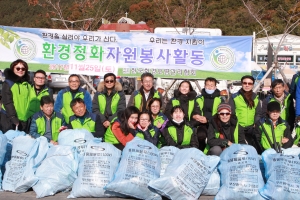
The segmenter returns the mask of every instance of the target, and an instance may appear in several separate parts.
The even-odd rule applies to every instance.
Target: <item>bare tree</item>
[[[282,1],[284,5],[279,5],[277,9],[276,10],[281,19],[285,25],[282,36],[281,37],[276,48],[277,49],[273,49],[273,54],[274,64],[272,68],[268,70],[264,77],[262,79],[259,83],[254,89],[254,91],[257,91],[264,80],[272,70],[274,68],[279,70],[285,82],[288,83],[288,82],[281,68],[279,68],[277,58],[280,48],[286,38],[291,32],[295,30],[300,23],[300,14],[299,7],[300,9],[300,4],[299,0],[295,0],[295,2],[289,6],[287,6],[284,2],[286,1]],[[271,3],[268,3],[264,5],[255,5],[255,4],[253,0],[242,0],[243,3],[246,8],[251,16],[255,19],[262,29],[270,45],[270,40],[268,31],[272,28],[273,24],[269,23],[269,22],[262,19],[264,18],[268,5]]]
[[[191,34],[192,36],[194,28],[193,30],[193,28],[206,26],[202,24],[207,23],[209,23],[204,21],[202,16],[204,15],[203,9],[201,6],[202,1],[200,0],[178,0],[178,4],[180,4],[180,6],[176,5],[177,6],[171,6],[171,1],[161,0],[157,0],[153,2],[156,4],[159,14],[166,24],[166,25],[170,27],[174,27],[178,33],[178,34],[182,34],[175,28],[179,26],[187,28],[185,34]]]

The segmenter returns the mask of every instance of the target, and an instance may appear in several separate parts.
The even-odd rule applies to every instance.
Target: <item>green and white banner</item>
[[[238,80],[242,76],[246,74],[250,74],[251,68],[251,60],[252,36],[204,36],[182,35],[170,35],[147,33],[102,32],[81,31],[71,30],[29,28],[0,26],[0,70],[9,67],[10,63],[17,59],[24,59],[28,64],[31,71],[42,69],[48,72],[69,73],[73,73],[91,75],[103,75],[109,71],[121,76],[137,77],[145,72],[149,72],[153,73],[155,77],[168,78],[183,78],[198,79],[210,76],[220,79],[233,80]]]

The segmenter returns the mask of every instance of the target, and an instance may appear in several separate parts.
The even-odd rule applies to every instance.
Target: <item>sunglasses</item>
[[[24,68],[16,67],[17,72],[18,71],[22,70],[20,71],[25,71],[27,69]]]
[[[250,86],[254,84],[250,82],[242,82],[243,85],[250,85]]]
[[[114,83],[114,80],[105,80],[105,83]]]
[[[219,115],[224,116],[230,116],[232,114],[229,112],[225,113],[218,113]]]

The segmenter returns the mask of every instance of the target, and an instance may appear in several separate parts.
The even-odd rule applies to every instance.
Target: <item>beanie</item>
[[[271,111],[269,112],[276,111],[281,111],[281,109],[280,104],[276,101],[272,101],[268,103],[267,107],[267,111]]]
[[[225,103],[221,103],[221,105],[220,103],[217,109],[218,114],[221,110],[225,109],[229,111],[230,113],[231,111],[231,106],[229,104]]]

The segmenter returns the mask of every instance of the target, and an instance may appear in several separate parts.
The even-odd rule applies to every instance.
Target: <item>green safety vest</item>
[[[55,117],[51,118],[51,126],[52,140],[56,142],[58,140],[59,130],[62,125],[62,119],[58,117],[54,114],[54,116]],[[46,120],[44,116],[39,116],[36,120],[37,129],[37,133],[41,135],[42,137],[45,133],[46,131]]]
[[[263,123],[263,124],[259,126],[259,128],[262,134],[261,141],[261,143],[264,149],[267,149],[272,148],[265,134],[267,134],[263,131],[262,126],[263,125],[265,129],[266,130],[272,144],[274,143],[273,139],[272,134],[271,124],[265,123]],[[280,142],[282,137],[284,137],[284,132],[287,127],[284,122],[280,124],[278,124],[276,128],[274,130],[276,141],[276,142]]]
[[[142,98],[143,98],[140,92],[136,92],[138,93],[134,96],[134,106],[138,108],[140,110],[142,109],[143,105],[142,106],[143,102]],[[161,98],[158,91],[155,91],[153,97],[154,98]]]
[[[107,129],[104,135],[104,141],[108,143],[115,144],[120,144],[120,143],[114,134],[111,129],[113,124],[117,119],[118,118],[114,118],[111,123],[109,127]]]
[[[92,133],[96,132],[95,131],[95,118],[94,120],[90,117],[85,118],[84,123],[83,121],[83,125],[81,122],[78,118],[74,116],[74,117],[72,116],[70,120],[70,124],[71,124],[73,129],[77,129],[82,128],[87,130]]]
[[[29,115],[28,109],[29,103],[30,85],[28,82],[24,82],[20,83],[16,82],[15,83],[9,80],[6,80],[6,81],[11,87],[10,89],[12,93],[13,102],[14,106],[17,116],[18,119],[22,121],[27,121],[30,116]],[[2,109],[5,110],[5,107],[3,103],[2,105]]]
[[[143,133],[139,132],[138,133],[137,131],[136,136],[142,139],[144,139],[144,137]],[[152,137],[155,135],[155,132],[153,128],[149,131]]]
[[[105,114],[106,104],[106,96],[104,94],[100,93],[98,96],[98,103],[100,111],[100,113],[104,115]],[[119,99],[120,101],[120,96],[117,91],[113,96],[112,99],[111,104],[111,108],[112,114],[116,113],[118,107]]]
[[[188,109],[188,118],[190,122],[191,119],[191,115],[194,109],[194,100],[189,100]],[[174,107],[180,105],[180,101],[176,99],[173,99],[172,102],[172,106]]]
[[[40,101],[43,96],[45,96],[50,95],[48,89],[48,88],[43,89],[37,96],[34,88],[34,86],[31,86],[29,98],[29,104],[28,108],[29,116],[31,116],[37,112],[40,111]]]
[[[167,117],[166,116],[161,114],[160,112],[153,121],[153,125],[157,127],[157,123],[160,122],[158,123],[163,124],[167,119]]]
[[[191,137],[193,133],[193,131],[189,126],[185,125],[184,126],[184,133],[183,140],[182,144],[179,145],[190,145]],[[177,130],[174,126],[170,126],[169,128],[168,126],[168,131],[174,141],[177,143]]]
[[[242,95],[238,95],[234,98],[233,98],[235,105],[235,109],[236,115],[238,119],[238,123],[243,127],[245,127],[250,126],[254,124],[256,109],[257,106],[259,102],[258,96],[255,97],[254,102],[254,107],[252,108],[248,107]]]
[[[294,145],[297,145],[297,147],[300,139],[300,127],[297,127],[296,125],[295,130],[296,135],[294,141]]]
[[[217,109],[219,105],[221,102],[221,97],[215,97],[214,99],[212,111],[212,116],[216,114],[217,113]],[[203,114],[204,98],[203,96],[200,96],[196,98],[196,102],[197,102],[200,108],[201,114],[202,116]]]
[[[289,98],[291,98],[291,96],[292,95],[288,94],[283,103],[284,109],[282,110],[281,111],[280,117],[285,120],[287,120],[290,114],[289,111],[289,109],[291,105],[291,101],[289,101]],[[269,102],[276,101],[276,99],[275,98],[271,98]]]
[[[72,95],[70,91],[68,91],[63,94],[63,104],[62,111],[61,111],[65,119],[66,123],[69,123],[69,120],[70,116],[74,115],[74,114],[70,105],[71,101],[73,100]],[[74,96],[74,100],[75,98],[79,98],[84,99],[84,94],[83,92],[79,92]]]

